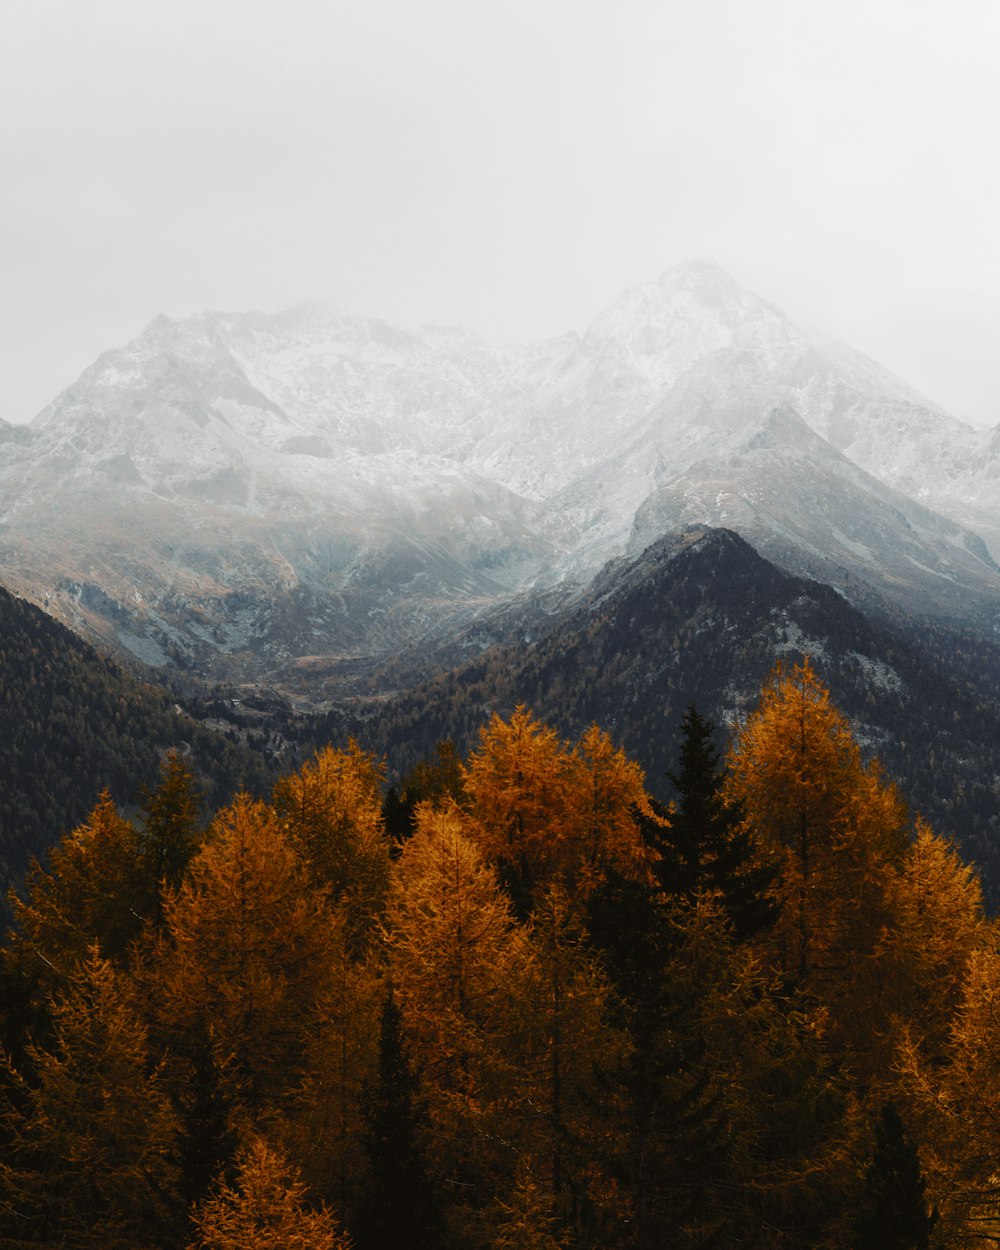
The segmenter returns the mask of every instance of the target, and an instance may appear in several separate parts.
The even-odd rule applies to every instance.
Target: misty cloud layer
[[[980,424],[1000,421],[1000,370],[994,355],[1000,312],[1000,251],[995,244],[999,176],[993,158],[1000,10],[983,0],[962,0],[948,7],[894,0],[834,8],[785,2],[677,4],[386,2],[142,6],[111,0],[80,6],[53,0],[15,0],[6,7],[0,66],[2,342],[3,419],[27,421],[101,351],[131,338],[159,311],[182,316],[203,308],[274,308],[309,297],[398,322],[434,321],[467,325],[492,340],[522,342],[583,327],[625,284],[649,279],[691,255],[710,256],[773,301],[874,356],[956,414]]]

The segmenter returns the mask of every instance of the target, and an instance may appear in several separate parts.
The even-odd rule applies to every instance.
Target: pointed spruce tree
[[[773,925],[778,909],[770,890],[778,873],[777,861],[765,858],[746,820],[743,805],[737,801],[727,801],[724,791],[726,777],[714,742],[715,726],[691,704],[683,717],[678,772],[667,774],[677,794],[675,809],[670,814],[668,826],[646,820],[642,827],[659,858],[654,869],[664,893],[692,899],[700,892],[717,892],[737,940],[745,940]]]
[[[149,893],[148,913],[158,926],[163,915],[162,890],[174,890],[179,886],[199,844],[199,826],[202,798],[193,774],[176,752],[170,751],[163,761],[160,784],[154,788],[147,788],[143,793],[140,859],[146,889]]]

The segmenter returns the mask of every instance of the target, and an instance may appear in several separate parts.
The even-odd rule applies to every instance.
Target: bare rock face
[[[205,313],[179,322],[158,316],[132,344],[104,354],[27,427],[0,426],[0,579],[71,622],[155,664],[180,666],[210,676],[266,676],[301,659],[376,656],[446,631],[530,588],[588,579],[603,562],[684,524],[705,523],[734,527],[790,570],[823,577],[851,594],[900,598],[942,615],[991,612],[1000,584],[986,545],[1000,541],[1000,437],[954,420],[874,362],[795,323],[709,262],[691,262],[626,292],[586,330],[526,348],[495,348],[466,331],[437,327],[405,329],[311,305],[274,315]]]

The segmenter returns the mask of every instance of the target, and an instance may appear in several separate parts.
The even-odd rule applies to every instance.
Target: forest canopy
[[[0,1247],[63,1246],[109,1250],[235,1250],[244,1247],[497,1250],[682,1247],[909,1248],[984,1246],[1000,1241],[1000,1065],[995,1054],[1000,986],[997,925],[984,915],[979,879],[946,838],[912,815],[877,763],[869,763],[808,662],[774,672],[724,757],[713,725],[690,707],[674,750],[669,806],[651,798],[642,771],[596,726],[569,743],[521,707],[508,720],[494,715],[465,759],[446,743],[397,788],[385,787],[386,764],[356,746],[324,749],[260,800],[244,794],[208,815],[182,760],[171,755],[137,819],[125,820],[107,794],[30,874],[0,958]]]

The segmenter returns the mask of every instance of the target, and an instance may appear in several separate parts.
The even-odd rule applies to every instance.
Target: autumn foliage
[[[723,757],[713,727],[691,708],[676,753],[673,803],[656,803],[639,768],[596,726],[570,744],[523,709],[492,718],[466,760],[445,747],[400,790],[387,791],[384,766],[356,745],[326,749],[281,780],[267,802],[243,795],[202,822],[192,780],[174,757],[134,822],[106,797],[31,875],[0,958],[0,1245],[205,1250],[248,1248],[530,1250],[764,1247],[768,1250],[988,1246],[1000,1238],[1000,953],[996,923],[984,914],[977,876],[948,842],[911,814],[876,762],[867,760],[811,665],[776,670]]]

